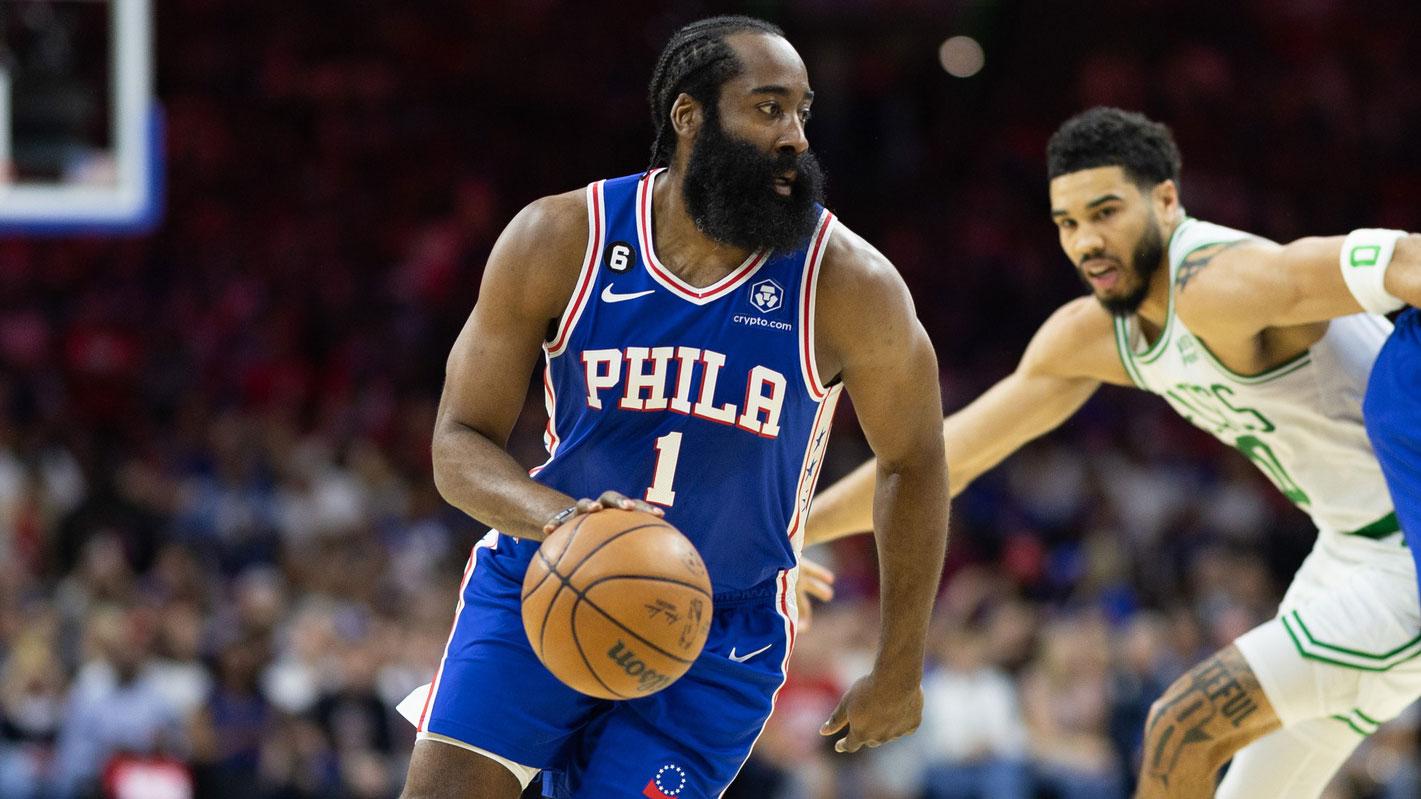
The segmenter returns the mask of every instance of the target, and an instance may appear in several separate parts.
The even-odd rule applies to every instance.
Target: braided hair
[[[674,32],[659,57],[649,85],[649,100],[655,134],[648,170],[669,165],[676,142],[669,120],[671,105],[683,91],[706,107],[713,116],[722,84],[740,73],[742,66],[725,40],[728,35],[748,31],[784,37],[783,31],[775,25],[753,17],[731,15],[703,19],[687,25]]]

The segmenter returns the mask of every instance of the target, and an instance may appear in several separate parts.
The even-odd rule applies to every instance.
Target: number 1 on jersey
[[[682,432],[671,432],[656,439],[655,446],[658,453],[652,484],[647,490],[645,497],[646,501],[667,507],[674,505],[675,493],[673,488],[682,437]]]

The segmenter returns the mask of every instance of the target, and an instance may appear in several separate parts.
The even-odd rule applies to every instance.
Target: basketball
[[[702,558],[688,539],[665,520],[644,512],[606,509],[577,516],[553,532],[543,543],[527,569],[522,590],[522,619],[529,641],[541,661],[558,679],[581,693],[605,699],[633,699],[665,689],[688,670],[705,644],[711,623],[711,585]]]

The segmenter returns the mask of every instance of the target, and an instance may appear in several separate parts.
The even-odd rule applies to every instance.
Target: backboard
[[[0,235],[146,231],[156,224],[161,208],[162,123],[153,93],[153,42],[150,0],[0,0]]]

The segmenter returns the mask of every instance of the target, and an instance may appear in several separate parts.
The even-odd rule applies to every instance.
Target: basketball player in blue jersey
[[[1156,392],[1185,418],[1241,451],[1318,526],[1318,541],[1282,600],[1279,616],[1253,629],[1175,682],[1153,707],[1146,731],[1139,797],[1215,796],[1215,775],[1223,763],[1234,760],[1216,795],[1228,799],[1315,798],[1361,739],[1421,697],[1421,609],[1412,554],[1420,547],[1421,483],[1421,338],[1415,309],[1407,312],[1393,337],[1384,314],[1421,301],[1421,235],[1372,228],[1282,245],[1186,215],[1178,193],[1180,157],[1169,129],[1138,114],[1097,107],[1064,123],[1048,145],[1051,211],[1062,247],[1091,293],[1061,307],[1038,329],[1016,371],[942,423],[954,494],[1021,446],[1061,424],[1106,382]],[[867,509],[876,474],[868,466],[825,491],[810,516],[810,544],[871,527],[876,523]],[[1412,553],[1404,546],[1403,527],[1412,535]]]
[[[719,797],[746,760],[782,686],[795,632],[795,583],[804,522],[838,398],[847,389],[880,463],[875,509],[882,573],[882,639],[873,671],[851,687],[825,727],[844,752],[909,734],[919,722],[926,631],[946,542],[947,489],[936,359],[901,278],[881,255],[842,225],[818,202],[823,180],[804,133],[813,98],[804,64],[778,28],[755,19],[722,16],[678,30],[659,57],[650,92],[656,135],[650,170],[533,202],[510,223],[490,255],[475,308],[450,354],[433,444],[436,483],[447,501],[494,528],[469,558],[450,640],[433,683],[400,705],[420,728],[403,795],[407,798],[514,799],[541,769],[545,794],[570,797]],[[700,549],[714,587],[714,616],[706,649],[682,679],[650,697],[612,703],[578,694],[557,681],[536,659],[522,629],[519,600],[522,577],[542,537],[569,518],[605,508],[637,508],[662,513]],[[545,362],[548,461],[528,476],[504,450],[539,350]]]

